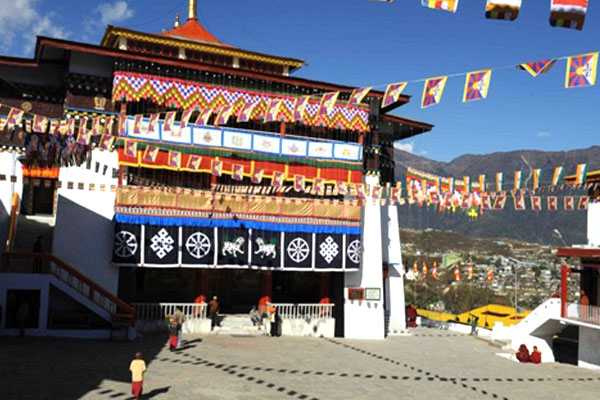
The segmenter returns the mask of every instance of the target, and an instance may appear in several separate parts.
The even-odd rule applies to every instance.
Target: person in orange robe
[[[516,354],[516,357],[518,361],[522,363],[526,363],[530,362],[530,356],[529,351],[525,344],[521,344],[518,351]]]
[[[541,353],[538,349],[536,345],[535,347],[534,345],[533,350],[530,356],[530,362],[534,364],[541,364],[541,361],[542,357]]]

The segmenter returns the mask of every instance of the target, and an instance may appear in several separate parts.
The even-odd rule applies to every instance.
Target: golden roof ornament
[[[189,0],[188,19],[195,20],[197,19],[197,4],[196,0]]]
[[[174,24],[174,28],[176,28],[180,26],[180,18],[179,14],[177,14],[175,20]]]

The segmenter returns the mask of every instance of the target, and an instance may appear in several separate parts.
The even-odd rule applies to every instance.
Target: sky
[[[415,80],[488,68],[512,66],[524,62],[600,50],[600,6],[591,3],[583,31],[554,28],[548,24],[550,0],[525,0],[519,18],[514,22],[487,20],[484,16],[485,0],[461,0],[457,14],[423,8],[418,0],[397,0],[391,4],[367,0],[197,0],[201,22],[222,41],[245,49],[303,59],[308,63],[296,76],[360,87],[373,85],[383,90],[386,83]],[[524,72],[511,68],[493,71],[488,99],[476,102],[462,104],[463,76],[450,78],[440,104],[427,109],[419,108],[423,82],[410,83],[405,93],[412,96],[412,102],[397,110],[395,114],[436,125],[431,132],[396,144],[400,148],[437,160],[448,161],[463,154],[480,154],[521,149],[535,149],[556,151],[587,147],[600,143],[600,85],[588,88],[564,89],[566,61],[559,61],[549,73],[534,79]],[[36,35],[67,38],[76,41],[99,43],[106,25],[111,24],[147,32],[158,32],[172,26],[176,14],[187,15],[187,0],[100,0],[0,0],[0,54],[32,58]]]

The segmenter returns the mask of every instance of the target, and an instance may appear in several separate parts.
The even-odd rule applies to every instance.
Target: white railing
[[[569,304],[567,311],[567,318],[576,320],[596,325],[600,325],[600,307],[598,306],[575,304]]]
[[[272,306],[276,307],[278,313],[281,318],[284,319],[327,319],[333,318],[333,304],[302,304],[280,303],[273,303]]]
[[[170,316],[174,315],[178,308],[181,310],[186,320],[207,319],[207,304],[185,303],[136,303],[134,304],[136,311],[136,319],[140,321],[163,321]]]

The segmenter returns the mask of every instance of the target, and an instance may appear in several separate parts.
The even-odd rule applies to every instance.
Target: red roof
[[[567,248],[559,248],[555,254],[559,257],[571,257],[592,258],[600,258],[600,248],[585,248],[569,247]]]
[[[231,47],[228,45],[223,43],[199,23],[197,19],[188,19],[185,23],[169,31],[161,33],[166,36],[193,41],[221,45]]]

